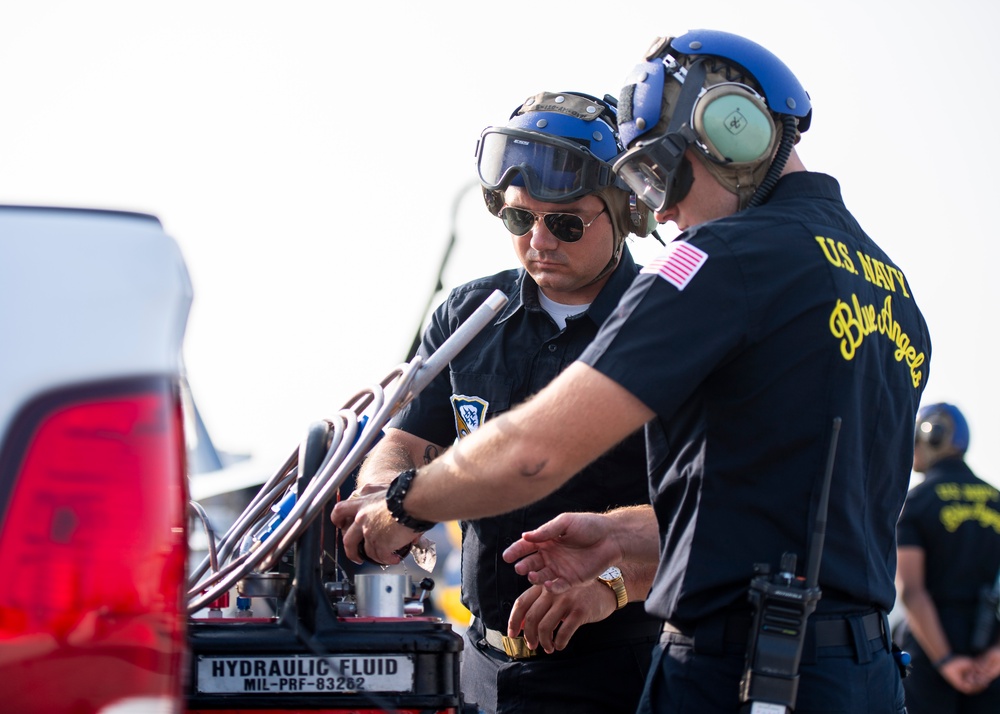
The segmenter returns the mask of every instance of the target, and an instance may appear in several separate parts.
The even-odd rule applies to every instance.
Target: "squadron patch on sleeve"
[[[664,251],[642,268],[640,272],[658,275],[676,287],[680,290],[684,289],[701,267],[707,260],[708,256],[705,252],[685,241],[676,241],[667,245]]]
[[[466,437],[478,428],[485,420],[489,404],[481,398],[462,395],[452,395],[450,399],[454,410],[457,435],[459,439]]]

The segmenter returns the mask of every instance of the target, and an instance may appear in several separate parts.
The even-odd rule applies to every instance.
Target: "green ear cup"
[[[755,162],[767,156],[773,145],[775,130],[773,122],[760,100],[748,92],[738,88],[734,85],[713,87],[712,90],[720,90],[713,97],[711,91],[700,99],[695,110],[695,129],[703,139],[715,158],[736,163]]]

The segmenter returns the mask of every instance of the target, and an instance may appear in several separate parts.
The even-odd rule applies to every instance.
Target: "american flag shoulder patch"
[[[642,268],[640,273],[657,274],[680,290],[684,289],[708,258],[707,253],[685,241],[676,241],[667,245],[664,251]]]

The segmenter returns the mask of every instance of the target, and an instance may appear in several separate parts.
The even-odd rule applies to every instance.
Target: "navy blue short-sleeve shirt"
[[[970,615],[974,612],[980,590],[984,586],[991,586],[997,579],[1000,568],[1000,493],[996,488],[977,477],[959,456],[940,460],[927,470],[925,479],[908,493],[897,527],[898,545],[920,547],[925,553],[925,586],[938,608],[945,606],[967,610]],[[969,632],[948,632],[949,642],[956,648],[957,642],[968,638]]]
[[[506,271],[458,286],[435,312],[424,334],[418,353],[425,356],[437,349],[495,289],[502,289],[509,299],[501,315],[478,335],[389,425],[445,447],[538,392],[581,354],[638,273],[627,247],[616,269],[586,312],[569,318],[562,331],[540,306],[537,286],[522,269]],[[500,557],[503,550],[526,532],[567,511],[597,511],[649,502],[644,441],[641,430],[580,472],[554,493],[536,503],[501,516],[462,523],[462,601],[488,628],[505,631],[513,603],[531,584]],[[599,640],[603,631],[611,638],[624,622],[654,622],[640,603],[632,603],[603,621],[586,626]]]
[[[766,204],[686,231],[641,273],[581,359],[623,386],[658,414],[647,427],[652,498],[660,526],[661,564],[647,606],[653,613],[682,625],[722,611],[744,608],[754,563],[777,565],[785,551],[799,555],[798,573],[803,575],[835,416],[841,419],[820,580],[823,591],[819,612],[845,611],[874,606],[890,609],[894,600],[895,524],[906,491],[912,455],[912,424],[927,377],[931,347],[927,329],[902,270],[867,236],[844,206],[836,180],[818,173],[797,172],[781,178]]]

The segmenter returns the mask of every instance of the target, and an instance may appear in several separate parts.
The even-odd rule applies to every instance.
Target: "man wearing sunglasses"
[[[482,518],[530,503],[562,486],[571,474],[646,424],[652,507],[603,515],[569,514],[521,539],[504,554],[522,572],[554,593],[584,582],[610,563],[644,555],[659,564],[646,609],[667,621],[640,706],[642,712],[847,714],[904,712],[901,672],[890,649],[886,615],[895,598],[895,526],[907,489],[912,453],[912,425],[928,375],[931,346],[926,325],[905,275],[849,214],[833,177],[807,171],[793,147],[811,119],[810,98],[788,68],[766,48],[731,33],[699,30],[656,41],[627,79],[619,101],[621,134],[628,150],[615,161],[615,170],[663,222],[671,221],[684,231],[638,276],[582,357],[533,398],[480,430],[410,477],[404,499],[370,498],[344,540],[378,538],[386,548],[414,538],[398,519]],[[767,591],[769,601],[791,602],[792,624],[777,610],[755,627],[749,594]],[[821,596],[802,628],[799,617],[805,610],[804,576],[815,562]],[[823,481],[831,473],[822,560],[814,559]],[[774,659],[745,670],[749,646],[763,636]],[[769,573],[772,590],[750,588]]]
[[[614,108],[610,101],[570,92],[542,92],[527,99],[504,126],[486,128],[477,144],[476,159],[486,205],[508,231],[521,268],[472,281],[455,289],[435,312],[423,336],[419,354],[430,354],[496,289],[502,289],[509,300],[502,314],[393,420],[360,471],[358,494],[377,488],[379,493],[400,473],[430,462],[445,448],[533,395],[583,352],[638,272],[624,241],[628,234],[647,235],[655,225],[649,211],[615,181],[610,163],[620,151]],[[642,434],[638,432],[576,475],[557,494],[503,516],[462,522],[462,598],[474,617],[467,631],[461,671],[463,697],[486,712],[546,713],[561,712],[632,712],[637,704],[662,622],[646,613],[641,602],[652,579],[653,567],[637,569],[625,564],[568,593],[556,596],[518,574],[499,554],[523,533],[568,510],[598,510],[649,503]],[[383,563],[398,562],[399,556],[375,539],[362,545],[365,557]],[[357,559],[356,542],[346,541],[346,554]]]

